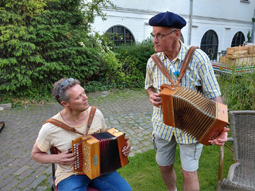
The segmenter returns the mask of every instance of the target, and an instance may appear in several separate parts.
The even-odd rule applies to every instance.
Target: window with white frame
[[[218,37],[215,31],[211,30],[210,30],[206,32],[203,36],[201,41],[200,48],[209,56],[210,60],[217,60],[218,44]]]
[[[113,41],[114,45],[116,46],[132,44],[134,42],[135,42],[134,38],[130,31],[124,27],[122,26],[114,26],[107,30],[108,36],[111,41]]]
[[[234,35],[234,36],[232,40],[231,47],[240,46],[238,45],[243,45],[244,41],[245,41],[245,37],[243,33],[240,31],[238,32]]]

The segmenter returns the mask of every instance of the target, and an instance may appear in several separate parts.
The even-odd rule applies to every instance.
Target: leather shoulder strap
[[[51,123],[62,128],[72,132],[77,133],[84,136],[85,135],[87,135],[90,127],[92,123],[97,107],[93,106],[92,106],[90,111],[87,127],[86,134],[84,134],[75,129],[76,128],[71,127],[64,123],[56,119],[52,118],[49,119],[43,124],[47,123]]]
[[[51,123],[55,125],[60,127],[69,131],[71,131],[75,133],[77,133],[83,135],[85,135],[74,128],[69,126],[66,124],[65,124],[62,122],[56,119],[52,118],[49,119],[43,124],[47,123]]]
[[[173,86],[174,84],[174,83],[170,76],[170,75],[167,70],[165,66],[163,64],[159,58],[157,54],[153,54],[151,57],[156,64],[160,70],[165,76],[172,84]]]
[[[170,76],[170,75],[165,67],[157,55],[158,54],[153,54],[151,57],[159,68],[160,70],[173,85],[178,85],[180,82],[182,78],[185,73],[190,62],[192,57],[195,50],[196,49],[200,47],[192,46],[188,51],[184,59],[184,62],[183,62],[179,77],[178,78],[176,83],[174,83]]]
[[[97,109],[97,107],[96,106],[92,106],[90,111],[87,127],[86,134],[84,135],[87,135],[93,120],[95,113]]]
[[[177,86],[180,82],[187,69],[188,66],[191,60],[195,50],[199,48],[200,47],[193,46],[191,47],[190,47],[184,59],[184,61],[181,68],[179,76],[177,80],[176,84]]]

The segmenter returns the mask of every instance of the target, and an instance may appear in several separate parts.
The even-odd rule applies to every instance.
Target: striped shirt
[[[221,96],[220,89],[216,78],[210,61],[207,55],[200,49],[196,49],[194,53],[190,63],[180,83],[180,85],[192,90],[196,90],[196,86],[201,86],[203,95],[209,98],[213,98]],[[165,125],[163,122],[163,116],[161,108],[153,107],[152,121],[154,129],[153,133],[162,138],[163,139],[170,141],[174,134],[177,143],[184,144],[189,144],[194,143],[197,141],[177,128]],[[146,77],[145,82],[145,87],[146,91],[149,87],[154,87],[159,93],[160,85],[165,84],[171,84],[168,79],[164,76],[152,59],[151,57],[147,63]],[[190,47],[184,44],[180,40],[181,44],[181,48],[179,53],[174,60],[170,61],[166,55],[162,52],[157,53],[160,59],[167,69],[170,74],[171,78],[176,82],[177,78],[174,74],[175,72],[180,71],[181,66],[188,50]]]

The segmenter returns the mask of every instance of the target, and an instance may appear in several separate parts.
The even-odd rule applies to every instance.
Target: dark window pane
[[[243,45],[243,43],[245,40],[244,34],[240,31],[236,33],[232,40],[231,47],[240,46],[238,45]]]
[[[202,38],[201,42],[200,47],[209,57],[211,60],[215,60],[217,59],[218,45],[218,39],[217,34],[212,30],[210,30],[206,32]]]
[[[113,41],[113,43],[117,46],[121,45],[132,44],[130,43],[134,42],[134,38],[130,31],[124,27],[120,26],[115,26],[107,30],[108,35],[109,39]]]

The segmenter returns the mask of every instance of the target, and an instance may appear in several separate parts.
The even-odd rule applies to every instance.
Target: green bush
[[[82,4],[80,0],[50,0],[36,1],[22,0],[18,1],[8,0],[3,0],[0,4],[0,50],[1,54],[0,59],[0,91],[19,96],[26,96],[31,95],[35,96],[50,89],[53,82],[63,77],[72,77],[84,81],[89,80],[94,73],[99,70],[100,63],[99,50],[91,46],[84,46],[80,43],[87,40],[87,44],[91,43],[88,35],[90,24],[94,20],[95,12],[100,12],[99,5],[104,4],[109,0],[100,0],[94,1],[89,4]],[[84,6],[86,7],[85,11],[81,11]]]
[[[83,86],[89,91],[105,90],[113,88],[130,88],[143,87],[146,69],[146,64],[149,57],[154,53],[152,41],[147,40],[141,43],[112,49],[113,45],[109,40],[106,35],[100,35],[91,31],[90,24],[94,22],[95,15],[100,15],[104,19],[104,15],[100,7],[108,5],[115,7],[110,0],[97,0],[89,2],[78,0],[37,0],[32,2],[28,0],[15,1],[11,0],[4,0],[0,2],[0,50],[2,54],[0,56],[0,97],[11,97],[15,99],[25,99],[39,100],[49,96],[52,85],[55,81],[65,77],[71,77],[80,80]]]
[[[146,72],[146,65],[149,58],[154,52],[153,45],[152,41],[146,40],[141,43],[134,43],[131,45],[121,46],[113,48],[108,48],[114,46],[107,37],[107,34],[102,36],[96,34],[96,41],[93,46],[100,48],[100,63],[101,61],[100,69],[96,75],[94,72],[93,82],[89,81],[84,84],[87,90],[102,90],[114,88],[121,88],[119,89],[128,88],[139,88],[144,87],[145,76]],[[97,87],[91,87],[93,83],[93,85],[97,84]],[[98,81],[100,83],[94,83]]]
[[[129,45],[117,47],[112,50],[116,53],[116,57],[122,62],[123,68],[126,72],[128,74],[137,73],[136,69],[145,77],[146,72],[146,68],[147,62],[151,55],[155,53],[154,49],[154,45],[152,41],[152,40],[147,39],[149,40],[146,40],[141,43],[134,43],[133,45]],[[136,70],[131,70],[134,68]]]

